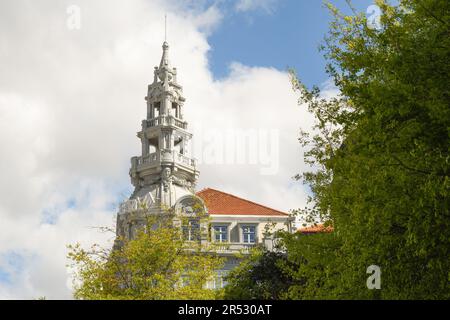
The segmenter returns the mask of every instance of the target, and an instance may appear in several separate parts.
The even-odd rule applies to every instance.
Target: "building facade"
[[[196,193],[195,188],[199,175],[195,160],[190,153],[190,142],[193,137],[183,116],[185,100],[182,87],[177,81],[177,69],[171,66],[169,59],[169,45],[165,41],[162,46],[163,52],[159,66],[154,68],[153,83],[149,85],[145,99],[147,107],[146,117],[141,124],[141,129],[137,134],[142,146],[141,155],[131,158],[131,167],[129,172],[134,191],[128,200],[121,204],[117,217],[116,232],[118,238],[133,239],[137,230],[145,224],[145,214],[164,214],[169,211],[188,216],[192,214],[194,205],[200,204],[210,218],[211,238],[200,240],[218,242],[218,253],[227,258],[225,266],[218,274],[218,279],[209,285],[216,288],[223,286],[222,276],[240,262],[234,255],[238,252],[248,252],[250,248],[256,245],[264,245],[270,249],[275,239],[267,233],[279,230],[293,231],[293,219],[287,214],[215,189],[208,188]]]

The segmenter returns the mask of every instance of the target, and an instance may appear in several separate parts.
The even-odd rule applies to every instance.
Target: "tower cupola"
[[[130,199],[121,206],[121,212],[126,213],[144,201],[148,207],[152,207],[156,210],[173,207],[179,198],[194,194],[194,189],[199,173],[196,167],[196,162],[190,154],[192,134],[188,131],[188,124],[183,118],[183,111],[185,100],[182,87],[177,81],[177,69],[171,66],[169,59],[169,44],[165,41],[162,46],[163,51],[159,67],[155,65],[153,81],[148,87],[145,98],[147,106],[146,116],[141,125],[141,129],[137,134],[142,146],[140,155],[131,158],[131,164],[130,173],[131,181],[135,189]]]

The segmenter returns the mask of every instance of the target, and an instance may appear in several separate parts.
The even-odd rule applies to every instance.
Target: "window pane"
[[[227,240],[227,227],[225,226],[216,226],[214,227],[215,241],[220,242],[226,242]]]
[[[196,219],[191,219],[186,224],[182,226],[183,234],[185,240],[190,241],[200,240],[200,225],[198,220]]]
[[[254,243],[255,241],[256,230],[255,226],[244,226],[242,227],[243,233],[243,242],[246,243]]]

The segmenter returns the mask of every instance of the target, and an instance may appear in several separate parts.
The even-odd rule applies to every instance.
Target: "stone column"
[[[146,136],[145,133],[146,132],[143,132],[141,140],[142,148],[142,156],[145,156],[149,154],[149,141]]]
[[[170,150],[174,150],[174,136],[176,136],[172,133],[174,132],[170,132],[169,134],[170,136],[170,140],[169,138],[170,144]]]
[[[158,73],[158,68],[156,65],[154,68],[154,82],[155,84],[158,80],[158,76],[157,71]]]
[[[153,118],[153,105],[148,99],[147,101],[147,118],[148,120]]]
[[[176,83],[177,83],[177,68],[175,67],[173,67],[173,82]]]
[[[165,94],[164,101],[164,115],[168,116],[170,114],[171,102],[168,94]]]
[[[162,150],[165,149],[164,132],[162,131],[161,130],[158,136],[158,148],[160,152]]]

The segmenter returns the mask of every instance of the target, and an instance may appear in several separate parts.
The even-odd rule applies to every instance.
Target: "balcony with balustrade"
[[[166,150],[168,149],[162,149],[162,150],[148,154],[148,155],[138,157],[134,157],[131,159],[133,171],[139,171],[143,169],[154,167],[165,163],[167,162],[179,164],[192,169],[195,169],[196,165],[195,159],[187,157],[187,156],[176,151]]]
[[[253,248],[262,244],[257,243],[252,243],[230,242],[224,242],[220,243],[218,242],[214,242],[214,249],[217,253],[226,255],[229,254],[237,254],[235,253],[249,254]]]
[[[146,120],[146,127],[148,128],[160,126],[173,126],[186,130],[187,128],[187,122],[179,119],[171,115],[162,115],[149,120]]]

